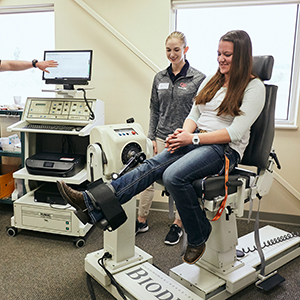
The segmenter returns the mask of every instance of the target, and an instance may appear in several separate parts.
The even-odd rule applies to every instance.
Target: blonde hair
[[[184,34],[184,33],[177,31],[173,31],[175,32],[170,33],[166,39],[165,44],[166,44],[168,40],[172,38],[176,38],[182,41],[182,42],[184,46],[184,49],[187,45],[187,40]]]

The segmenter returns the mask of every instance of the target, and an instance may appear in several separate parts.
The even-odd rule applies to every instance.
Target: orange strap
[[[225,208],[226,203],[228,195],[228,186],[227,186],[229,171],[229,160],[225,154],[225,196],[216,215],[215,216],[211,221],[215,221],[219,219],[223,212]]]

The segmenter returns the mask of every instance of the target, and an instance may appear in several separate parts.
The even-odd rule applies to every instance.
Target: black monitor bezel
[[[92,68],[92,64],[93,50],[45,50],[44,53],[44,60],[46,60],[46,57],[47,53],[60,53],[64,52],[68,53],[79,52],[89,52],[90,54],[90,68],[89,77],[85,78],[68,77],[58,78],[45,78],[45,72],[43,72],[42,79],[46,81],[44,82],[47,84],[62,84],[70,89],[70,86],[77,85],[88,85],[90,80],[91,80]]]

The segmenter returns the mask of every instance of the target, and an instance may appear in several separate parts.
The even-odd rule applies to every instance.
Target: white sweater
[[[217,116],[218,108],[225,96],[227,88],[222,87],[216,94],[211,101],[203,105],[196,105],[194,104],[187,118],[192,120],[196,123],[198,128],[210,132],[221,129],[226,128],[231,139],[229,146],[240,154],[240,158],[242,158],[246,147],[248,145],[250,134],[250,128],[260,114],[264,106],[265,98],[265,89],[264,85],[260,79],[256,78],[251,80],[246,88],[240,109],[243,113],[239,116],[234,117],[229,115],[225,115]],[[199,89],[198,92],[202,89],[211,78],[211,76],[204,80]]]

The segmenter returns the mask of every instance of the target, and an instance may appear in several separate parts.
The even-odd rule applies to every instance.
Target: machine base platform
[[[135,246],[135,255],[122,263],[118,263],[108,260],[106,266],[123,289],[127,299],[134,300],[168,299],[173,300],[181,300],[185,299],[194,300],[221,300],[229,298],[246,287],[258,281],[260,276],[260,259],[257,251],[249,251],[244,257],[239,259],[235,264],[226,268],[226,273],[222,270],[218,270],[203,260],[199,260],[196,264],[192,265],[184,263],[171,269],[169,275],[167,275],[152,265],[152,256]],[[291,236],[284,240],[276,243],[263,249],[266,261],[265,274],[269,274],[278,268],[300,255],[300,236]],[[105,251],[103,249],[87,255],[85,261],[85,271],[107,290],[107,291],[117,299],[122,299],[108,277],[103,269],[99,265],[98,261],[103,255]],[[271,226],[266,226],[260,229],[260,235],[262,244],[271,240],[275,241],[279,237],[288,237],[289,233]],[[246,252],[253,249],[254,241],[254,234],[253,232],[238,239],[238,249],[242,249]]]
[[[189,265],[184,263],[171,269],[169,276],[176,280],[188,288],[203,299],[212,299],[217,300],[226,299],[248,286],[258,281],[258,276],[260,272],[260,259],[257,251],[248,251],[254,249],[254,231],[238,239],[238,244],[237,249],[241,250],[244,249],[247,254],[242,258],[238,259],[239,267],[232,266],[232,272],[227,272],[223,275],[222,269],[218,271],[203,260],[199,260],[197,264],[193,265]],[[296,236],[274,244],[263,249],[266,262],[265,274],[268,274],[300,255],[300,237]],[[260,238],[262,243],[289,235],[289,233],[271,226],[266,226],[260,229]]]
[[[117,282],[121,285],[128,300],[149,300],[166,299],[183,300],[187,299],[192,300],[201,300],[201,298],[179,283],[152,265],[152,257],[142,250],[135,246],[136,255],[134,256],[140,258],[127,265],[115,270],[108,266],[107,267],[113,275]],[[99,266],[98,261],[105,252],[101,250],[96,252],[88,254],[85,260],[85,268],[86,272],[105,288],[105,289],[117,299],[122,299],[114,287],[101,267]]]

